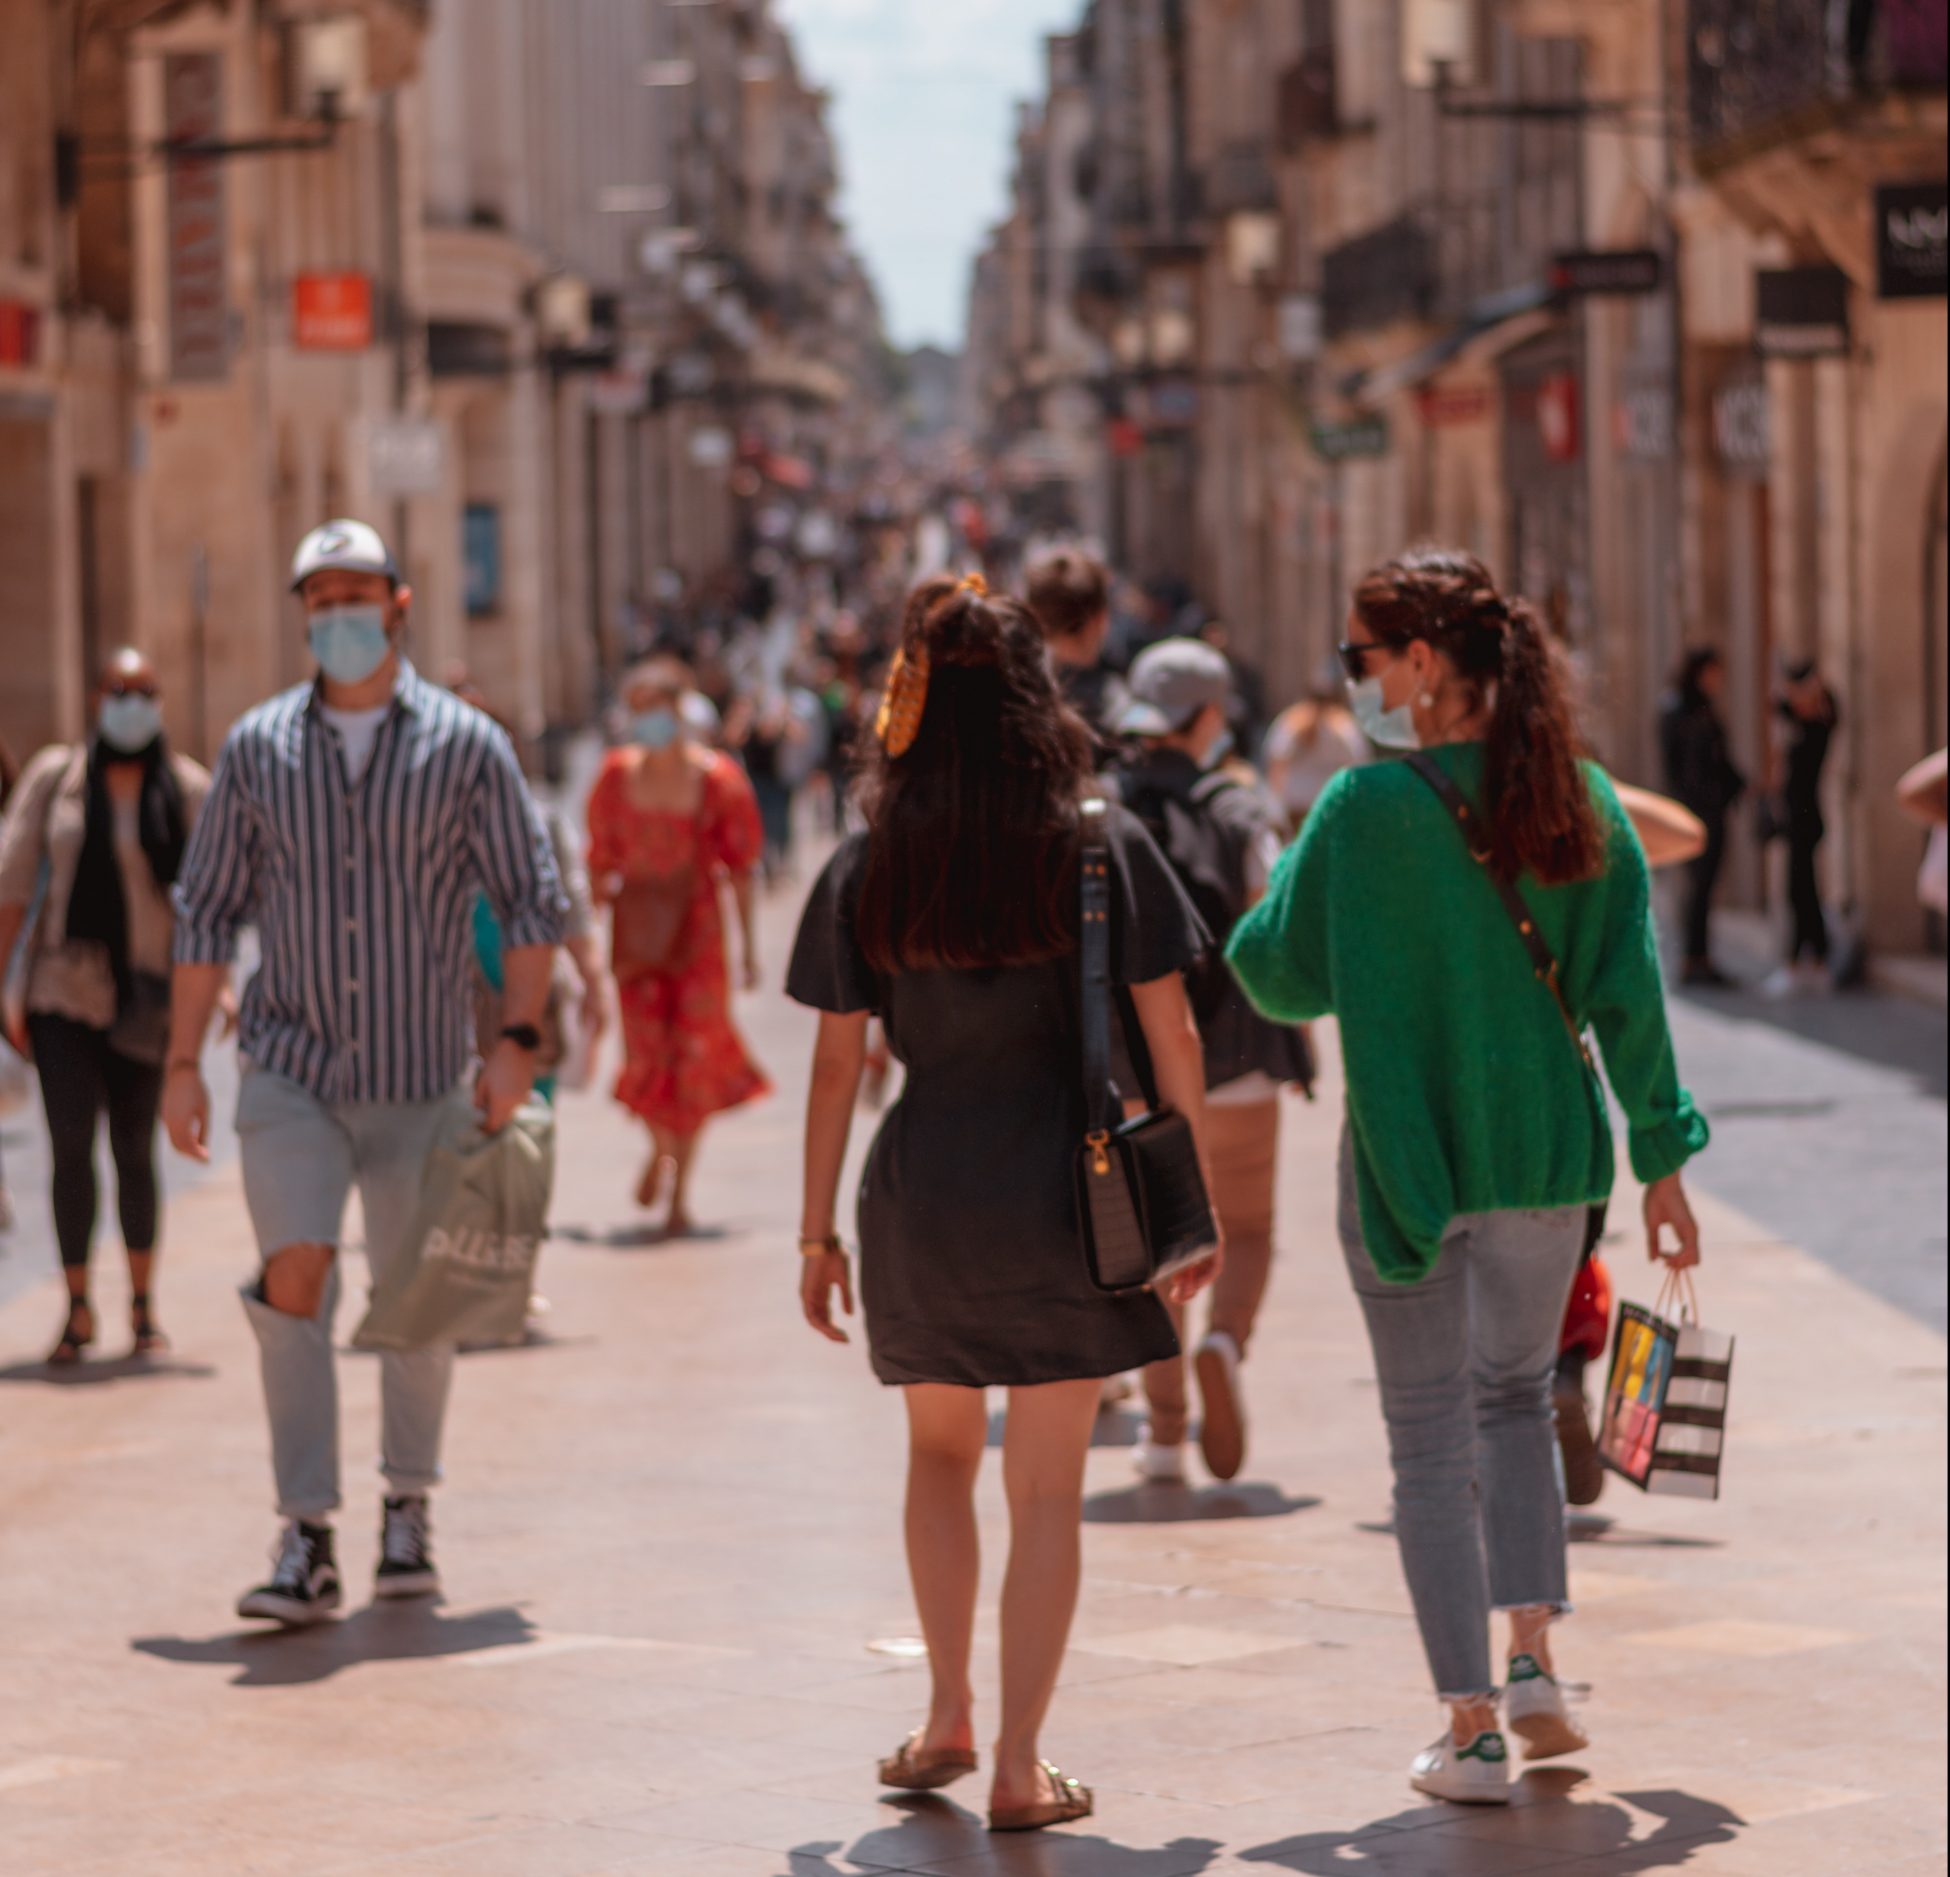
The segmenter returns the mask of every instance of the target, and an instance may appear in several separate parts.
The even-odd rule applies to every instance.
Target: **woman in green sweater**
[[[1353,706],[1370,740],[1387,749],[1427,751],[1436,775],[1399,761],[1344,773],[1328,787],[1260,905],[1237,926],[1227,955],[1254,1004],[1279,1023],[1338,1017],[1347,1077],[1340,1233],[1373,1344],[1394,1463],[1398,1541],[1431,1668],[1453,1724],[1411,1769],[1418,1789],[1460,1802],[1505,1803],[1512,1787],[1490,1658],[1491,1609],[1510,1613],[1508,1721],[1534,1759],[1584,1748],[1553,1672],[1549,1627],[1569,1606],[1562,1510],[1553,1464],[1551,1383],[1566,1300],[1582,1254],[1588,1207],[1609,1197],[1614,1177],[1611,1121],[1602,1088],[1573,1027],[1595,1029],[1613,1089],[1627,1116],[1652,1256],[1683,1267],[1698,1262],[1698,1234],[1679,1175],[1708,1132],[1677,1078],[1652,927],[1646,858],[1607,778],[1581,758],[1567,686],[1542,622],[1469,556],[1423,549],[1380,568],[1358,588],[1344,654]],[[1499,889],[1508,883],[1558,963],[1562,1007]],[[1453,788],[1473,807],[1471,839],[1441,791]]]

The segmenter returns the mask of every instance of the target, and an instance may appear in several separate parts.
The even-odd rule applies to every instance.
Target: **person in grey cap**
[[[306,536],[291,568],[318,677],[250,711],[229,734],[177,882],[173,1012],[162,1118],[178,1151],[206,1160],[211,1106],[199,1058],[242,925],[256,925],[263,959],[244,996],[239,1039],[245,1070],[236,1119],[246,1196],[263,1261],[243,1300],[260,1348],[282,1531],[271,1578],[239,1600],[239,1614],[296,1626],[322,1621],[342,1600],[329,1517],[340,1504],[333,1324],[344,1201],[359,1186],[374,1281],[410,1251],[410,1232],[428,1153],[473,1057],[472,915],[484,891],[506,938],[503,1032],[488,1039],[472,1096],[488,1132],[503,1128],[530,1094],[553,961],[567,911],[550,846],[507,736],[483,714],[420,678],[400,650],[411,598],[380,535],[362,522],[334,521]],[[380,1356],[385,1482],[376,1595],[419,1596],[437,1592],[427,1507],[439,1460],[454,1350],[440,1347]]]
[[[1236,1478],[1245,1463],[1248,1427],[1240,1374],[1271,1274],[1281,1095],[1286,1086],[1311,1087],[1315,1069],[1304,1032],[1266,1022],[1252,1009],[1219,955],[1233,926],[1263,895],[1282,847],[1279,808],[1262,790],[1236,779],[1224,766],[1234,744],[1228,714],[1233,692],[1233,671],[1218,649],[1195,639],[1174,637],[1148,647],[1129,673],[1130,697],[1114,726],[1137,750],[1116,776],[1119,796],[1153,833],[1219,945],[1186,979],[1204,1042],[1213,1202],[1230,1245],[1227,1263],[1214,1289],[1210,1327],[1191,1358],[1204,1404],[1200,1446],[1209,1469],[1221,1481]],[[1155,1364],[1143,1376],[1151,1421],[1139,1448],[1138,1469],[1155,1484],[1184,1483],[1190,1410],[1185,1360],[1181,1357]]]

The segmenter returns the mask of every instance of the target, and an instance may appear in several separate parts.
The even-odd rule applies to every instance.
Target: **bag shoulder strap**
[[[1116,1125],[1110,1094],[1110,1029],[1112,997],[1109,924],[1110,908],[1108,805],[1102,797],[1088,798],[1081,807],[1080,908],[1081,1029],[1085,1102],[1090,1129],[1108,1134]]]
[[[1470,853],[1497,892],[1500,901],[1528,954],[1535,976],[1551,994],[1568,1033],[1588,1069],[1594,1067],[1590,1047],[1565,998],[1562,987],[1560,965],[1514,881],[1503,879],[1491,865],[1491,843],[1478,813],[1454,779],[1426,751],[1411,752],[1405,760],[1446,806]]]

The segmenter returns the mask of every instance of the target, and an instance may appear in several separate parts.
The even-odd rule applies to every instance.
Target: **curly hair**
[[[1088,730],[1059,696],[1038,622],[1022,603],[943,577],[923,584],[909,597],[902,628],[902,650],[926,653],[927,695],[914,742],[897,758],[876,741],[869,749],[861,799],[870,830],[856,928],[862,952],[877,971],[988,968],[1037,962],[1066,954],[1077,942],[1075,893],[1080,802],[1090,786],[1092,749]]]
[[[1490,866],[1506,881],[1528,873],[1548,885],[1596,878],[1605,868],[1606,838],[1583,765],[1584,749],[1559,652],[1541,618],[1527,602],[1503,595],[1482,562],[1460,551],[1420,547],[1381,566],[1364,578],[1355,595],[1355,610],[1377,641],[1398,650],[1419,639],[1445,655],[1480,707],[1494,695],[1485,751],[1485,800],[1480,806],[1491,837]]]

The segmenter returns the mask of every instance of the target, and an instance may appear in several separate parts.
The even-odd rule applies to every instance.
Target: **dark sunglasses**
[[[1364,681],[1367,675],[1366,661],[1369,655],[1380,652],[1387,652],[1390,648],[1377,641],[1359,642],[1342,642],[1337,648],[1338,657],[1345,673],[1350,680],[1357,683]]]

